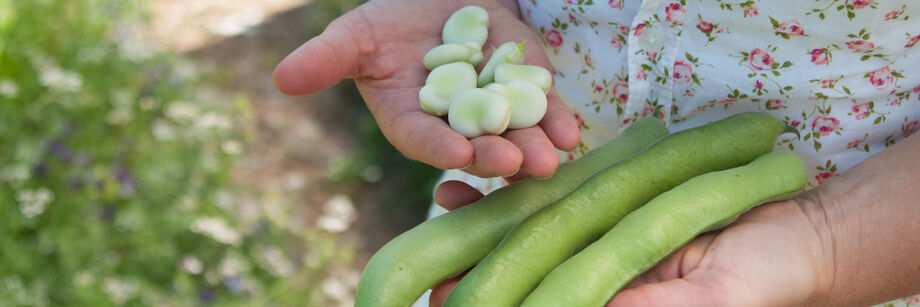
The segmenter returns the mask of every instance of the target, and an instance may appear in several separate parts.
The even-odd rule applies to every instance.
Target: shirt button
[[[656,51],[663,47],[667,38],[664,35],[660,30],[656,29],[647,29],[639,36],[639,44],[642,49],[650,51]]]

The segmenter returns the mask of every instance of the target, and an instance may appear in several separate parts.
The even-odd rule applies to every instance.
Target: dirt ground
[[[345,246],[350,245],[356,248],[355,270],[360,270],[372,254],[391,238],[423,220],[430,202],[431,183],[437,175],[436,170],[404,158],[389,145],[379,133],[352,82],[348,80],[327,91],[303,97],[288,97],[277,91],[272,83],[271,72],[280,60],[302,43],[321,32],[326,23],[358,2],[329,0],[301,1],[289,0],[203,1],[159,0],[152,3],[150,40],[157,46],[185,53],[206,70],[217,73],[222,91],[226,93],[241,93],[248,97],[252,107],[251,138],[246,156],[234,172],[237,181],[250,189],[280,193],[291,199],[307,223],[313,223],[325,201],[335,194],[348,194],[358,210],[358,217],[350,229],[338,236]],[[341,161],[343,157],[358,157],[367,162],[359,171],[363,180],[344,180],[336,178],[331,166]]]

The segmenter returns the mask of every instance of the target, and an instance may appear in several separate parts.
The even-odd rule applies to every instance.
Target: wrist
[[[810,305],[826,305],[830,303],[837,273],[836,244],[836,233],[831,222],[834,212],[825,203],[828,199],[823,189],[815,189],[804,193],[793,200],[800,211],[804,216],[806,223],[810,226],[806,231],[811,239],[812,255],[818,276],[816,276],[816,283],[813,294],[809,299]]]

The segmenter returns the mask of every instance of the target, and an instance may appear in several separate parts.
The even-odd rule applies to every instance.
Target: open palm
[[[483,136],[469,140],[452,130],[443,119],[424,113],[418,103],[418,92],[423,85],[428,73],[421,60],[427,51],[441,43],[440,34],[442,25],[453,12],[466,5],[478,5],[488,10],[490,18],[489,37],[484,48],[486,58],[496,46],[506,42],[526,40],[530,45],[525,52],[525,63],[550,68],[537,37],[517,16],[517,10],[495,1],[475,0],[457,1],[403,0],[376,0],[365,4],[332,22],[323,33],[304,44],[280,63],[275,72],[275,84],[282,92],[294,95],[309,94],[329,88],[344,78],[353,78],[386,138],[407,157],[444,169],[462,168],[469,173],[483,177],[506,176],[523,170],[525,174],[543,177],[551,175],[558,164],[558,157],[553,147],[569,151],[578,145],[578,130],[573,118],[555,94],[551,91],[547,114],[537,127],[510,131],[500,136]]]
[[[758,207],[743,216],[738,221],[722,231],[703,235],[671,255],[654,268],[637,278],[611,300],[607,306],[798,306],[805,305],[818,298],[812,297],[820,287],[822,272],[817,234],[806,216],[794,201],[786,201]]]
[[[743,215],[740,219],[723,230],[702,235],[670,255],[651,270],[639,276],[618,293],[606,306],[611,307],[661,306],[802,306],[819,299],[820,291],[828,280],[824,279],[821,256],[819,240],[811,223],[795,201],[785,201],[760,206]],[[443,281],[434,287],[430,299],[430,306],[441,306],[450,292],[464,276],[460,275]]]

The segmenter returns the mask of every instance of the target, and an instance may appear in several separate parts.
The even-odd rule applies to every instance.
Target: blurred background
[[[304,97],[286,97],[275,90],[270,77],[274,66],[288,53],[321,31],[333,18],[360,4],[358,0],[0,0],[0,306],[352,306],[355,285],[366,261],[383,243],[425,219],[437,170],[404,158],[385,141],[350,80],[324,92]]]

